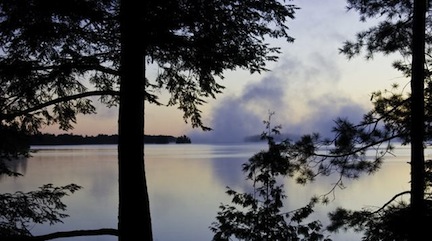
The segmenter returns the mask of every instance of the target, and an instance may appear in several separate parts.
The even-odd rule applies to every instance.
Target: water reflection
[[[220,178],[214,170],[213,166],[214,158],[223,154],[219,148],[215,148],[209,145],[170,145],[168,146],[154,146],[146,147],[146,165],[153,225],[155,240],[210,240],[211,233],[208,227],[213,220],[216,214],[218,205],[224,200],[225,185],[221,185]]]
[[[247,162],[254,155],[267,147],[266,143],[252,143],[254,144],[232,145],[218,145],[212,146],[211,161],[211,170],[215,177],[219,182],[221,186],[228,186],[233,189],[239,189],[245,191],[250,191],[250,186],[245,181],[246,177],[242,169],[242,165]]]
[[[35,225],[31,230],[33,234],[45,234],[49,232],[108,227],[115,228],[117,225],[117,210],[118,194],[116,155],[108,154],[109,150],[105,149],[92,148],[80,149],[80,147],[73,147],[63,148],[56,147],[53,149],[44,149],[32,154],[30,158],[18,161],[14,169],[25,175],[17,178],[5,178],[1,180],[2,184],[2,192],[11,192],[20,191],[27,192],[36,190],[45,184],[53,183],[56,187],[74,183],[84,188],[65,198],[64,201],[67,206],[67,212],[70,216],[62,223],[51,226],[45,225]],[[102,241],[107,240],[105,236],[104,237],[90,238],[85,240],[98,240]]]
[[[26,173],[27,167],[27,162],[28,158],[24,157],[20,157],[20,158],[8,160],[5,161],[6,166],[12,171],[18,173],[22,174],[22,175]],[[7,176],[2,175],[0,175],[0,181]]]
[[[252,155],[267,148],[265,143],[242,145],[206,145],[202,144],[180,145],[145,145],[145,160],[155,241],[170,241],[211,240],[212,234],[208,227],[215,219],[220,203],[230,203],[230,199],[225,193],[227,186],[239,191],[251,191],[251,186],[246,183],[241,167]],[[118,199],[117,146],[87,146],[49,147],[41,148],[29,159],[16,162],[14,168],[26,176],[17,178],[2,178],[1,183],[3,192],[30,191],[48,183],[58,186],[74,183],[80,185],[83,189],[65,199],[70,217],[65,219],[64,223],[51,226],[36,226],[31,230],[35,234],[45,234],[49,232],[79,229],[102,228],[117,228]],[[326,212],[340,205],[349,208],[360,208],[369,205],[380,206],[395,194],[409,188],[409,167],[406,163],[406,153],[401,153],[400,159],[395,159],[385,164],[380,172],[352,182],[346,182],[346,189],[337,191],[336,199],[327,206],[320,207],[316,217],[326,219]],[[330,178],[318,179],[314,185],[301,186],[288,179],[283,179],[288,197],[286,205],[288,210],[303,206],[313,194],[323,194],[329,191],[334,180]],[[103,236],[101,237],[85,237],[90,241],[115,241],[115,237]],[[342,235],[334,241],[346,240],[347,236]],[[59,241],[77,241],[82,239],[59,239]]]

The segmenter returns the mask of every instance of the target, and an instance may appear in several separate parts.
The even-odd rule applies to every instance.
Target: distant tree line
[[[118,144],[118,135],[112,135],[100,134],[96,136],[86,136],[70,134],[61,134],[57,135],[44,133],[45,134],[37,134],[30,136],[30,145],[74,145],[97,144]],[[179,137],[175,137],[170,135],[143,135],[144,143],[149,144],[158,144],[181,143],[191,143],[190,138],[184,135]]]

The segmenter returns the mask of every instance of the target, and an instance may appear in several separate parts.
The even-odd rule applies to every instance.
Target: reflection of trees
[[[28,158],[26,157],[19,157],[9,160],[5,160],[4,164],[12,171],[20,174],[25,175],[27,171]],[[0,181],[5,179],[6,176],[4,175],[0,175]]]
[[[209,155],[211,157],[211,163],[212,167],[211,170],[214,174],[214,175],[220,182],[222,186],[229,186],[239,188],[247,192],[250,188],[250,185],[247,185],[242,172],[241,165],[245,162],[256,152],[260,150],[265,147],[265,143],[259,144],[249,144],[242,145],[244,144],[228,145],[214,145],[210,146]]]
[[[211,170],[222,186],[227,186],[225,185],[236,187],[242,186],[243,187],[248,187],[244,184],[245,182],[243,175],[242,177],[241,164],[245,161],[243,158],[237,157],[226,158],[224,157],[216,157],[211,159],[211,164],[212,166]]]

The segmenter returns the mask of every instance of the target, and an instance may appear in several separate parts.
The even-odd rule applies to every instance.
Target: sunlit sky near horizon
[[[246,136],[260,134],[264,129],[263,120],[267,119],[269,111],[275,112],[271,123],[282,125],[282,132],[299,135],[314,132],[329,133],[336,117],[348,118],[353,121],[359,120],[371,107],[370,96],[373,91],[388,89],[396,82],[403,86],[409,83],[403,75],[392,68],[392,62],[401,57],[376,55],[373,60],[365,60],[362,55],[350,60],[338,51],[345,40],[354,40],[356,33],[367,29],[373,22],[359,22],[359,15],[354,11],[346,11],[346,0],[296,0],[287,2],[301,8],[295,13],[296,19],[288,21],[289,33],[296,40],[291,44],[282,40],[272,41],[271,45],[281,47],[281,53],[277,62],[268,63],[269,72],[252,75],[244,70],[226,72],[225,79],[218,82],[226,87],[223,94],[216,95],[216,99],[208,99],[208,103],[201,107],[204,124],[214,129],[209,132],[204,132],[200,129],[194,129],[183,120],[181,111],[174,107],[157,106],[146,103],[145,118],[145,134],[156,135],[189,135],[193,142],[239,142]],[[67,132],[82,135],[117,134],[117,125],[118,109],[99,106],[95,115],[79,116],[74,129]],[[53,126],[40,130],[44,133],[66,133]],[[149,78],[155,75],[156,68],[150,67],[146,73]]]

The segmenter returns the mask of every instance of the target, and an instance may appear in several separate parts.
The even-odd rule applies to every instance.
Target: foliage
[[[410,191],[406,191],[397,194],[390,200],[381,207],[376,209],[366,208],[359,211],[353,211],[342,208],[338,208],[329,214],[331,224],[327,227],[329,231],[335,232],[340,229],[347,230],[349,227],[358,232],[364,232],[363,240],[378,241],[409,240],[407,228],[411,226],[413,222],[413,218],[410,212],[411,205],[403,201],[395,201],[397,198],[406,194],[410,194]],[[427,204],[425,218],[421,220],[424,225],[428,225],[432,223],[432,202],[430,188],[431,190],[432,176],[432,160],[428,160],[426,163],[426,187],[427,189],[425,194],[426,206]]]
[[[69,215],[62,212],[66,210],[66,206],[61,200],[63,197],[80,189],[81,187],[74,184],[60,187],[55,187],[51,184],[46,184],[36,191],[25,193],[18,191],[13,194],[9,193],[4,193],[0,194],[0,237],[18,237],[31,235],[29,227],[37,223],[40,224],[46,223],[53,224],[60,221]],[[7,162],[12,162],[22,158],[26,158],[30,157],[29,135],[30,131],[16,122],[11,123],[4,123],[0,124],[0,132],[1,136],[0,145],[0,175],[5,175],[15,177],[23,176],[22,174],[11,170]]]
[[[79,82],[80,78],[89,77],[90,81],[100,79],[101,73],[96,71],[91,77],[85,73],[94,66],[102,67],[97,63],[107,61],[97,50],[116,47],[110,43],[117,43],[107,38],[116,34],[107,34],[103,39],[94,34],[90,36],[91,32],[97,30],[106,32],[111,29],[102,13],[109,8],[101,2],[76,1],[63,2],[49,1],[0,1],[0,45],[2,49],[0,56],[0,130],[0,175],[18,176],[22,174],[9,170],[7,163],[20,158],[26,158],[30,156],[29,135],[36,133],[42,125],[58,123],[62,129],[68,130],[76,120],[76,115],[80,113],[86,114],[95,112],[90,100],[74,98],[74,95],[84,93],[87,89],[84,84]],[[48,183],[38,190],[27,193],[17,192],[13,194],[5,193],[0,195],[2,203],[0,213],[1,227],[0,236],[17,235],[30,235],[29,225],[36,223],[55,223],[68,216],[64,212],[66,207],[61,200],[64,196],[74,192],[81,187],[73,184],[57,188]],[[77,50],[88,55],[79,55]]]
[[[377,53],[389,54],[394,53],[398,53],[405,57],[410,57],[412,52],[411,49],[412,35],[413,7],[413,1],[400,0],[394,1],[377,1],[347,0],[347,9],[357,11],[360,15],[360,21],[366,21],[369,19],[379,19],[378,25],[371,27],[367,30],[359,32],[356,36],[356,41],[346,41],[341,51],[350,58],[360,54],[364,49],[366,58],[371,59]],[[432,38],[425,38],[429,51],[432,43]],[[430,20],[427,24],[428,31],[432,26]]]
[[[390,205],[383,209],[374,211],[372,210],[350,211],[342,208],[335,210],[330,216],[332,223],[328,228],[331,231],[335,231],[341,229],[353,228],[354,231],[359,232],[363,232],[363,240],[378,241],[391,241],[396,240],[401,241],[408,240],[407,229],[412,223],[409,213],[409,208],[406,203],[402,202],[392,205]]]
[[[25,115],[27,119],[26,124],[36,130],[42,125],[58,123],[63,130],[72,129],[78,113],[87,114],[96,113],[90,99],[84,98],[93,95],[101,96],[101,100],[111,106],[116,104],[118,100],[120,47],[119,24],[119,1],[109,0],[91,1],[75,0],[62,4],[52,1],[30,0],[32,1],[1,1],[0,6],[0,44],[3,50],[0,54],[1,118],[12,121],[15,117]],[[167,105],[177,105],[184,113],[185,120],[191,119],[192,125],[206,129],[201,120],[201,112],[198,107],[206,102],[204,98],[220,93],[224,87],[216,83],[216,77],[223,78],[224,71],[242,68],[255,72],[266,71],[265,65],[267,61],[276,61],[279,48],[269,45],[265,40],[269,38],[284,38],[291,43],[294,39],[288,35],[286,21],[290,18],[294,18],[295,6],[282,4],[278,1],[232,1],[221,0],[212,2],[192,1],[146,1],[147,15],[136,25],[143,27],[142,34],[145,40],[142,44],[148,63],[156,64],[160,71],[156,79],[146,81],[146,100],[152,103],[160,104],[153,92],[160,89],[166,89],[171,95]]]
[[[290,166],[281,167],[277,170],[291,170],[287,173],[301,184],[306,184],[313,181],[320,176],[338,175],[339,179],[332,190],[328,193],[311,200],[316,201],[320,200],[325,203],[329,202],[328,195],[335,192],[337,187],[344,187],[344,178],[354,179],[358,178],[364,173],[373,173],[379,170],[385,155],[392,154],[394,141],[405,145],[411,142],[410,135],[411,117],[410,95],[403,86],[401,91],[398,84],[394,84],[390,90],[379,91],[373,92],[371,98],[374,108],[366,114],[360,123],[355,124],[346,119],[337,119],[333,130],[334,138],[323,138],[318,134],[305,135],[294,143],[286,146],[284,152],[290,159]],[[367,59],[372,59],[375,53],[387,54],[398,53],[405,59],[411,56],[413,1],[374,1],[348,0],[348,10],[358,10],[362,21],[371,18],[375,18],[380,21],[377,25],[357,34],[356,41],[346,41],[340,51],[351,59],[365,50]],[[395,201],[397,197],[406,194],[411,194],[409,190],[398,194],[380,208],[355,211],[339,208],[328,215],[332,222],[327,228],[330,232],[351,228],[355,231],[364,232],[363,240],[408,240],[408,229],[413,223],[415,217],[410,216],[411,206],[407,203]],[[425,108],[425,142],[431,141],[431,90],[430,71],[426,69]],[[392,65],[407,77],[411,75],[411,62],[397,61]],[[228,209],[229,206],[221,206],[230,212],[220,213],[221,222],[230,224],[227,220],[231,220],[236,217],[232,213],[235,209]],[[426,34],[426,68],[431,64],[431,40],[430,36]],[[430,192],[426,192],[427,207],[424,222],[429,223],[431,215]],[[430,189],[430,169],[427,169],[426,176],[427,189]],[[426,33],[430,33],[432,21],[426,21]],[[242,199],[236,199],[233,203],[243,204]],[[230,219],[221,214],[231,214]],[[236,196],[231,190],[229,194]],[[431,165],[429,160],[426,167]],[[228,235],[222,237],[226,239]]]
[[[373,92],[371,97],[374,107],[357,126],[347,122],[338,120],[334,130],[337,137],[323,146],[338,145],[338,139],[344,135],[343,142],[348,143],[346,151],[338,153],[330,151],[324,155],[316,153],[310,156],[308,162],[317,157],[321,167],[322,163],[329,163],[329,167],[341,167],[339,160],[355,160],[355,153],[359,153],[355,168],[360,171],[369,170],[377,170],[385,154],[392,152],[392,141],[400,142],[404,145],[411,143],[411,94],[403,87],[400,91],[399,84],[394,84],[390,90]],[[364,51],[366,59],[372,59],[375,53],[381,53],[386,54],[399,53],[406,61],[412,54],[411,46],[413,33],[413,1],[372,1],[348,0],[348,10],[355,10],[359,12],[362,21],[369,19],[378,20],[378,24],[365,31],[357,33],[355,41],[346,41],[340,51],[351,59]],[[363,240],[409,240],[408,231],[413,224],[416,218],[411,216],[411,205],[403,202],[396,202],[396,197],[406,194],[414,195],[409,191],[405,191],[398,194],[377,210],[363,209],[359,211],[352,211],[340,208],[329,214],[332,222],[327,228],[334,233],[340,229],[351,228],[355,231],[364,231]],[[429,18],[426,22],[426,44],[425,55],[426,59],[425,100],[425,142],[431,141],[431,111],[431,90],[430,71],[427,70],[430,65],[431,38],[428,34],[432,26]],[[411,77],[411,62],[399,61],[394,61],[393,66],[407,77]],[[424,222],[428,223],[431,216],[430,210],[430,194],[424,193],[427,202]],[[363,162],[367,159],[366,151],[370,152],[371,147],[376,150],[376,156],[369,161]],[[426,182],[430,184],[430,172],[427,171]],[[379,151],[379,146],[386,143],[388,145]],[[310,146],[316,147],[319,139]],[[365,169],[357,169],[357,167],[368,167]],[[341,168],[338,173],[345,173]],[[328,174],[320,171],[314,173]],[[344,128],[340,128],[342,123]]]
[[[150,62],[156,61],[161,71],[156,80],[158,86],[166,88],[171,95],[168,105],[178,104],[180,109],[184,111],[186,118],[191,118],[193,126],[201,126],[200,113],[197,107],[206,101],[202,98],[219,94],[224,87],[216,83],[216,77],[223,78],[226,70],[246,69],[252,73],[268,70],[264,67],[268,61],[276,61],[279,48],[271,46],[265,41],[270,38],[283,38],[292,43],[294,39],[287,34],[288,28],[286,24],[288,19],[292,19],[297,8],[293,5],[284,4],[280,1],[266,1],[248,0],[242,1],[218,0],[216,1],[163,1],[150,1],[149,7],[152,14],[145,26],[151,26],[145,34],[144,39],[150,39],[146,53]],[[167,12],[171,13],[169,18],[165,18]]]
[[[319,220],[311,221],[306,221],[312,212],[315,204],[313,200],[306,206],[293,211],[283,212],[284,200],[288,197],[285,195],[284,186],[280,183],[280,178],[291,174],[296,168],[291,167],[290,157],[286,152],[287,146],[290,145],[288,140],[276,143],[270,133],[271,132],[275,134],[279,133],[280,125],[270,130],[270,122],[267,122],[268,133],[263,133],[262,138],[268,140],[268,150],[259,152],[252,157],[247,162],[243,164],[243,171],[246,175],[246,179],[252,183],[253,187],[253,193],[244,193],[238,192],[228,187],[227,194],[232,197],[232,204],[221,205],[216,220],[210,228],[214,233],[213,240],[229,240],[233,237],[239,240],[331,240],[324,237],[321,223]]]
[[[189,144],[191,143],[191,139],[187,136],[186,135],[182,135],[182,136],[177,137],[175,143],[180,144],[185,144],[183,143]]]
[[[357,33],[355,41],[345,41],[343,47],[339,49],[341,53],[345,55],[350,59],[363,53],[366,59],[373,59],[375,54],[380,53],[387,55],[396,53],[402,57],[402,60],[397,60],[393,63],[393,67],[401,72],[407,77],[411,76],[411,66],[410,59],[412,52],[411,48],[412,36],[413,12],[414,4],[412,0],[380,1],[347,0],[347,9],[357,11],[360,15],[360,20],[365,22],[368,20],[379,21],[376,25]],[[432,28],[431,16],[429,15],[426,20],[425,54],[426,62],[425,70],[426,78],[430,78],[431,72],[429,68],[432,62],[431,54],[432,48],[432,38],[430,35]]]
[[[8,126],[0,124],[0,131],[2,138],[0,138],[0,175],[17,176],[22,175],[13,171],[8,167],[6,162],[11,161],[18,158],[26,157],[29,155],[29,151],[30,147],[28,141],[28,135],[24,131],[19,129],[20,127],[16,125],[12,125]]]
[[[17,192],[13,194],[0,194],[0,237],[15,236],[29,236],[31,235],[29,227],[35,224],[49,223],[51,225],[58,222],[62,222],[61,220],[69,215],[61,212],[66,210],[66,205],[60,200],[69,193],[73,193],[81,188],[81,187],[74,184],[60,187],[55,187],[51,184],[47,184],[39,188],[39,190],[26,193],[21,192]]]
[[[253,171],[262,172],[266,166],[268,174],[293,177],[299,184],[305,185],[314,181],[322,176],[329,176],[338,177],[332,189],[327,193],[312,198],[308,206],[310,212],[304,218],[313,212],[313,207],[317,202],[328,203],[330,195],[334,196],[337,188],[344,188],[344,179],[356,179],[365,173],[370,174],[378,171],[385,156],[393,153],[393,142],[409,143],[409,129],[407,125],[409,110],[405,99],[391,91],[386,91],[382,93],[377,93],[373,99],[374,109],[365,115],[362,121],[357,124],[352,123],[346,119],[336,119],[333,130],[334,136],[330,138],[323,138],[317,133],[306,135],[293,142],[288,141],[276,144],[269,139],[269,151],[261,158],[250,158],[250,164],[244,164],[245,170],[249,172],[247,176],[249,180],[255,181],[258,175]],[[365,209],[358,211],[352,211],[340,208],[329,214],[331,224],[326,227],[329,232],[336,232],[341,229],[347,229],[351,228],[355,231],[364,232],[363,240],[395,240],[404,240],[407,234],[407,229],[403,229],[403,223],[408,224],[410,219],[407,215],[410,206],[404,203],[395,203],[396,197],[400,195],[408,194],[410,192],[403,192],[377,210]],[[219,226],[214,226],[213,230],[224,240],[235,234],[236,227],[243,227],[239,220],[247,220],[246,215],[233,206],[224,205],[218,215]],[[240,210],[249,208],[253,211],[253,194],[241,194],[229,189],[228,194],[232,196],[233,203],[240,206]],[[270,189],[278,188],[280,186],[272,185]],[[237,238],[246,239],[244,235]],[[258,215],[250,212],[250,216]],[[230,230],[223,232],[219,230]]]
[[[0,6],[0,43],[2,50],[0,57],[0,92],[1,120],[10,123],[14,123],[34,133],[41,125],[58,123],[61,129],[68,130],[76,120],[76,114],[80,113],[85,114],[94,113],[95,110],[89,99],[69,98],[74,95],[83,93],[88,90],[85,84],[80,82],[80,79],[87,78],[99,88],[105,90],[111,90],[115,80],[108,78],[108,73],[113,71],[105,67],[118,57],[113,55],[118,48],[115,34],[113,9],[110,5],[110,1],[85,1],[77,0],[60,3],[53,1],[1,1]],[[90,73],[89,70],[97,70]],[[108,55],[107,49],[111,50]],[[54,106],[47,110],[50,105]]]
[[[409,190],[397,194],[380,208],[367,208],[357,211],[348,210],[343,208],[338,208],[329,214],[331,224],[327,227],[329,231],[336,232],[341,229],[346,230],[350,228],[357,232],[364,232],[363,240],[378,241],[409,240],[407,228],[411,226],[413,222],[413,218],[410,212],[410,205],[403,201],[396,201],[397,198],[406,194],[410,194]],[[427,212],[424,219],[422,221],[423,224],[427,225],[432,222],[432,213],[431,196],[430,192],[426,192],[427,208]],[[431,170],[432,160],[426,161],[427,189],[430,190],[431,186]]]
[[[120,79],[120,57],[124,51],[120,38],[122,16],[139,20],[126,28],[134,28],[133,32],[142,37],[140,44],[134,51],[147,60],[146,64],[155,64],[160,72],[154,80],[146,79],[145,84],[133,89],[145,94],[145,100],[151,103],[160,104],[156,93],[165,88],[171,96],[166,105],[177,105],[184,113],[185,121],[191,119],[192,126],[210,130],[201,121],[200,105],[204,104],[207,97],[213,97],[224,88],[215,80],[223,77],[223,71],[240,68],[248,70],[252,73],[266,71],[265,64],[269,61],[276,61],[279,48],[270,46],[266,39],[283,38],[292,43],[293,38],[288,35],[286,22],[294,17],[296,7],[277,0],[253,0],[237,1],[229,0],[205,1],[163,1],[153,0],[138,4],[133,12],[137,17],[120,12],[121,1],[111,0],[88,1],[84,0],[74,0],[63,2],[48,0],[35,0],[17,1],[8,0],[0,2],[0,45],[2,49],[0,56],[0,125],[5,128],[14,127],[18,133],[35,134],[44,125],[58,124],[62,130],[72,129],[78,114],[93,114],[96,110],[89,96],[100,96],[100,100],[110,106],[118,104]],[[141,153],[133,152],[131,156],[139,156],[127,163],[143,163]],[[136,121],[133,131],[138,134],[143,127],[143,123]],[[145,180],[145,174],[143,170],[132,176],[138,180]],[[145,66],[140,66],[140,73],[145,73]],[[131,111],[134,116],[144,114]],[[130,78],[128,82],[140,82]],[[15,147],[24,142],[15,142]],[[133,94],[126,93],[127,98]],[[122,121],[127,118],[119,116]]]

